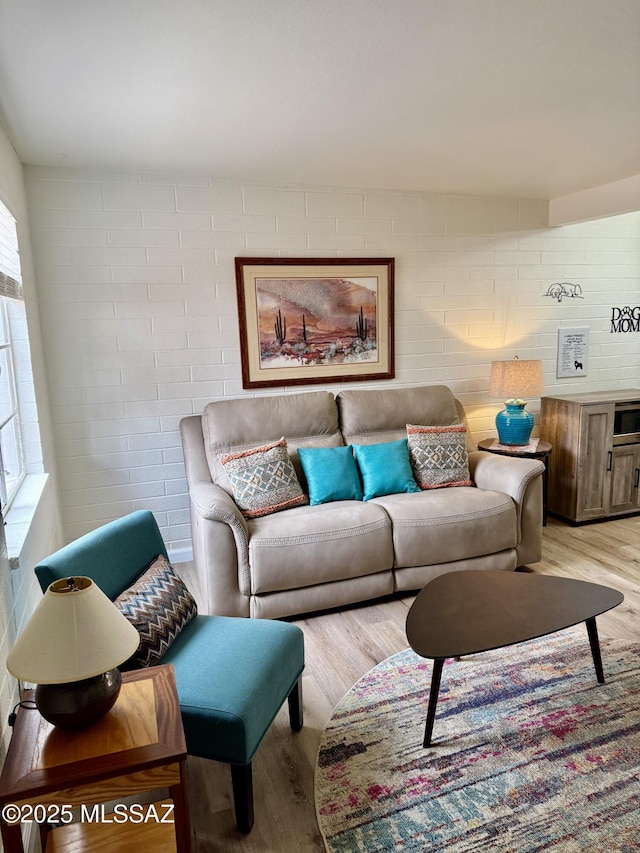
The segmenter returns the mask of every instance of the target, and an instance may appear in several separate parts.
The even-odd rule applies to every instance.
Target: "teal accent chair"
[[[230,764],[237,829],[249,833],[254,821],[252,773],[252,760],[263,738],[284,701],[288,699],[290,726],[296,732],[303,724],[301,678],[304,662],[304,637],[299,627],[279,621],[217,616],[197,615],[180,633],[160,662],[173,664],[186,739],[188,754]],[[55,580],[76,575],[88,576],[113,600],[133,583],[158,555],[168,556],[155,518],[150,511],[138,511],[107,524],[81,537],[58,551],[34,568],[43,592]]]

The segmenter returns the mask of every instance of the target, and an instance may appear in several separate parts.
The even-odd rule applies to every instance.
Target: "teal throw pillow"
[[[407,439],[401,439],[396,441],[369,445],[353,445],[354,454],[363,480],[364,496],[365,501],[373,498],[390,494],[420,491],[413,475],[409,455]]]
[[[363,494],[357,466],[350,446],[324,448],[298,448],[298,455],[307,481],[310,504],[315,505],[341,500],[363,500]]]

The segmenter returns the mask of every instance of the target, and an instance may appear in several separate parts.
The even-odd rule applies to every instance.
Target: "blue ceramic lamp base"
[[[499,442],[506,445],[526,445],[529,441],[534,423],[534,415],[525,410],[526,401],[518,400],[510,400],[505,402],[506,409],[498,413],[495,420]]]

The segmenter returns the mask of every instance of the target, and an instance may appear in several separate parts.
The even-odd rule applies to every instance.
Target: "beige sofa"
[[[180,423],[188,484],[195,565],[206,609],[211,614],[275,618],[312,612],[422,588],[430,579],[445,572],[466,569],[510,570],[541,559],[543,463],[473,450],[468,431],[469,468],[473,485],[389,495],[366,501],[348,500],[294,507],[249,520],[240,513],[219,457],[286,437],[288,450],[304,489],[305,483],[296,450],[301,447],[331,447],[392,441],[406,436],[406,424],[447,425],[466,421],[463,408],[445,385],[341,391],[336,397],[327,391],[225,400],[207,404],[202,416],[189,416]]]

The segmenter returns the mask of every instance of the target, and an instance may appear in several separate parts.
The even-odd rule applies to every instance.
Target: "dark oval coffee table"
[[[444,574],[434,579],[419,593],[411,607],[406,622],[406,633],[411,648],[420,656],[434,660],[423,747],[430,746],[444,660],[475,654],[520,643],[556,632],[585,621],[598,682],[605,683],[595,617],[617,606],[624,600],[624,596],[616,590],[600,585],[562,577],[503,571],[461,571]]]

